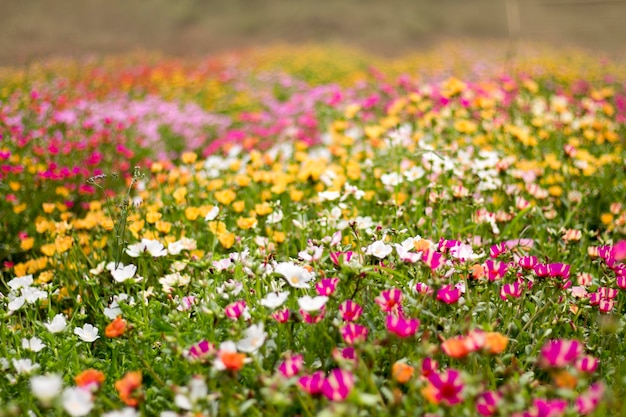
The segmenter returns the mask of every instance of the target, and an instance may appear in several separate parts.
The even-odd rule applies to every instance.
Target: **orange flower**
[[[240,370],[243,366],[246,358],[246,354],[229,351],[223,351],[219,353],[219,358],[226,368],[227,369],[232,371],[236,371]]]
[[[574,389],[577,384],[577,378],[571,373],[565,370],[556,372],[552,375],[556,386],[561,388],[565,388]]]
[[[414,367],[403,362],[395,362],[392,367],[392,376],[394,380],[401,384],[405,384],[407,382],[412,378],[414,371]]]
[[[486,332],[485,335],[485,340],[484,349],[489,353],[494,354],[498,354],[503,352],[506,348],[508,344],[508,338],[504,335],[500,333],[496,332]]]
[[[125,374],[123,378],[115,382],[115,389],[118,391],[120,399],[127,405],[133,407],[137,406],[141,398],[141,394],[135,392],[141,387],[142,379],[142,374],[138,371],[133,371]]]
[[[429,382],[428,384],[421,389],[421,393],[428,402],[432,404],[439,404],[440,400],[437,397],[437,389]]]
[[[74,380],[77,386],[83,388],[88,387],[91,389],[98,389],[105,380],[105,374],[95,369],[88,369],[75,376]]]
[[[114,338],[122,336],[125,332],[127,328],[127,324],[125,320],[123,320],[121,316],[117,316],[117,318],[107,325],[105,329],[105,336],[109,338]]]
[[[471,274],[474,279],[478,279],[484,277],[486,273],[485,271],[485,267],[484,266],[479,264],[476,264],[472,266],[472,274]]]
[[[458,359],[466,357],[470,353],[474,350],[473,347],[474,345],[471,340],[465,337],[456,337],[447,340],[442,343],[441,347],[445,354],[453,358]]]

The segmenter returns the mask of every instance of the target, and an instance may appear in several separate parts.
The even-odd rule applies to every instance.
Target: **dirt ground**
[[[626,0],[316,0],[0,0],[0,65],[24,65],[46,57],[116,54],[142,50],[181,56],[200,56],[230,49],[287,42],[298,43],[314,42],[346,44],[380,54],[393,56],[434,46],[442,39],[503,40],[512,38],[566,46],[575,46],[621,56],[626,50]]]

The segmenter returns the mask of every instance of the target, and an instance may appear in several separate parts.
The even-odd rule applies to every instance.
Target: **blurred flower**
[[[582,353],[583,349],[582,344],[576,340],[558,339],[560,340],[551,340],[546,343],[541,350],[539,362],[543,367],[547,367],[560,368],[575,362]]]
[[[416,333],[420,323],[419,319],[409,318],[405,318],[391,314],[387,316],[386,321],[386,327],[388,331],[400,337],[404,338],[412,336]]]
[[[353,323],[348,323],[340,328],[340,333],[345,343],[349,345],[352,345],[356,343],[362,343],[366,341],[368,334],[369,330],[367,327],[363,326]]]
[[[401,304],[403,296],[402,291],[396,288],[391,289],[382,291],[379,296],[374,299],[374,300],[380,307],[383,312],[388,313],[392,313],[398,315],[402,315],[402,309]]]
[[[29,374],[40,367],[40,365],[32,362],[31,359],[17,359],[13,358],[12,363],[14,368],[18,374]]]
[[[354,385],[354,376],[350,371],[338,368],[335,368],[330,371],[329,375],[324,380],[322,384],[322,394],[331,401],[342,401],[349,395]]]
[[[120,400],[129,406],[134,407],[138,405],[142,397],[138,390],[140,389],[142,382],[142,374],[138,371],[132,371],[126,373],[120,380],[116,381],[114,385],[119,395]]]
[[[260,304],[268,308],[273,309],[277,308],[284,304],[287,299],[289,295],[289,292],[270,292],[264,298],[260,300]]]
[[[356,321],[361,315],[364,309],[360,305],[351,300],[346,300],[339,305],[339,309],[341,316],[344,321]]]
[[[286,358],[279,364],[278,369],[281,374],[286,378],[290,378],[298,374],[302,370],[304,363],[304,359],[303,355],[299,354],[294,355],[288,354]]]
[[[256,325],[252,325],[245,330],[245,334],[244,338],[240,340],[237,344],[237,349],[242,352],[249,353],[253,353],[257,351],[263,344],[268,335],[264,331],[264,326],[262,322]]]
[[[400,384],[404,384],[408,382],[412,377],[414,373],[415,368],[413,366],[409,365],[405,362],[397,361],[392,366],[392,378]]]
[[[31,377],[30,381],[31,391],[34,396],[46,407],[51,405],[53,400],[60,394],[63,386],[63,381],[61,376],[56,374],[48,374],[50,375],[36,376]]]
[[[434,398],[438,404],[440,402],[450,406],[460,403],[462,399],[461,395],[464,387],[459,371],[453,369],[449,369],[444,373],[434,373],[429,376],[428,380],[434,389],[433,390]]]
[[[36,337],[33,337],[29,339],[22,339],[22,348],[35,352],[39,352],[47,346],[42,342],[42,340]]]
[[[75,376],[74,380],[77,386],[88,391],[97,391],[104,382],[106,378],[104,374],[100,371],[91,368],[81,372],[81,373]]]
[[[231,341],[227,341],[220,344],[214,364],[214,368],[219,371],[228,370],[234,372],[239,371],[245,363],[249,362],[249,360],[244,353],[238,353],[236,344]]]
[[[105,329],[105,336],[109,338],[116,338],[122,336],[125,332],[127,328],[127,324],[125,320],[123,320],[121,316],[119,316],[107,325]]]
[[[308,393],[312,395],[321,394],[322,392],[323,384],[325,379],[323,371],[317,371],[312,374],[303,376],[298,379],[298,384],[301,389]]]
[[[441,301],[447,304],[452,304],[457,302],[461,296],[461,290],[453,284],[448,284],[441,287],[437,292],[437,300]]]
[[[82,389],[73,387],[74,388],[67,388],[63,391],[62,400],[63,407],[68,414],[73,417],[81,417],[89,414],[94,406],[92,396],[90,392]]]
[[[482,416],[487,417],[491,416],[495,414],[498,406],[502,398],[501,394],[495,391],[487,391],[480,394],[476,400],[475,407],[476,405],[476,411]]]

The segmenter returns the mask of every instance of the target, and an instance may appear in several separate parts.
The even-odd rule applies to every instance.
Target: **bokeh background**
[[[392,56],[433,47],[445,40],[488,40],[507,41],[512,38],[561,46],[572,46],[610,54],[623,54],[626,42],[626,0],[268,0],[0,0],[0,65],[22,65],[46,57],[118,54],[141,50],[180,56],[199,56],[236,49],[286,43],[328,43],[352,46],[379,54]]]

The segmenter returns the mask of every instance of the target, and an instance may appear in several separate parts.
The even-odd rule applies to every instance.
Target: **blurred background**
[[[23,65],[42,58],[126,53],[136,51],[160,52],[177,56],[199,56],[236,49],[285,43],[328,43],[352,46],[386,56],[395,56],[436,46],[440,41],[461,40],[510,40],[534,41],[565,47],[573,46],[621,56],[626,48],[626,0],[299,0],[0,0],[0,65]]]

